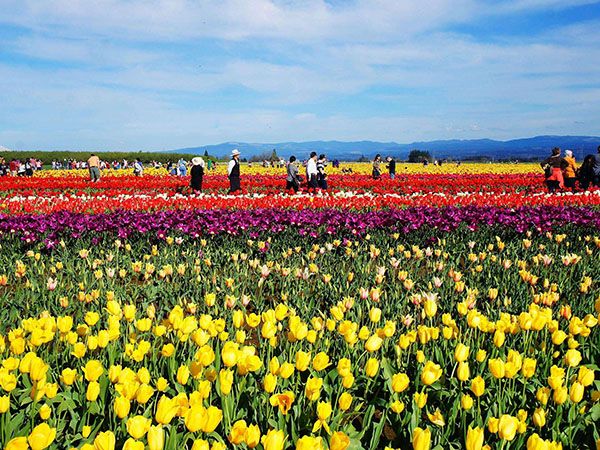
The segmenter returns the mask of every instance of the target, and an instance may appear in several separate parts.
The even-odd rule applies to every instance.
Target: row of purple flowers
[[[600,230],[600,210],[583,207],[555,207],[551,206],[511,208],[485,207],[470,206],[441,208],[421,207],[363,212],[328,209],[314,210],[265,209],[243,210],[180,210],[153,212],[120,211],[94,215],[63,211],[45,215],[24,215],[14,216],[0,215],[0,238],[19,238],[26,241],[36,241],[43,237],[49,243],[64,237],[80,238],[86,236],[97,237],[108,233],[123,238],[149,233],[155,238],[164,238],[168,235],[181,234],[195,237],[216,234],[239,234],[246,231],[255,235],[265,232],[276,233],[292,228],[303,234],[315,235],[341,231],[361,234],[366,231],[383,228],[406,233],[426,227],[444,231],[451,231],[463,224],[472,230],[479,227],[497,225],[523,232],[530,230],[545,231],[570,224]]]

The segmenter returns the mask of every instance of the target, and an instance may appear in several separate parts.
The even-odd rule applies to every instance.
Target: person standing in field
[[[241,191],[240,178],[240,170],[239,157],[240,153],[238,149],[234,149],[231,154],[232,158],[228,165],[227,171],[230,184],[230,188],[228,194],[231,194],[237,191]]]
[[[318,159],[316,164],[317,170],[317,177],[318,187],[323,190],[327,190],[328,188],[327,179],[327,175],[325,171],[325,168],[327,164],[327,159],[325,155],[321,154]]]
[[[592,157],[594,158],[593,163],[593,184],[596,186],[600,187],[600,146],[598,146],[597,153]]]
[[[185,160],[186,159],[181,158],[178,162],[178,170],[179,176],[183,176],[182,177],[187,175],[187,164]]]
[[[387,167],[389,174],[389,176],[391,180],[395,179],[396,167],[396,162],[394,158],[390,156],[388,156],[386,160],[387,160]]]
[[[373,179],[378,180],[380,179],[381,175],[381,155],[377,154],[374,159],[372,165],[372,175]]]
[[[92,153],[90,157],[87,161],[88,168],[90,176],[90,181],[93,182],[98,182],[100,179],[100,162],[99,157]]]
[[[582,190],[587,190],[593,182],[594,176],[594,171],[593,173],[594,165],[594,155],[590,154],[585,156],[582,164],[579,169],[577,173],[578,174],[579,186]]]
[[[567,165],[566,161],[561,156],[561,149],[557,147],[552,150],[552,155],[541,163],[541,167],[545,170],[545,179],[549,192],[554,193],[557,188],[564,189],[565,185],[564,186],[563,170]]]
[[[300,181],[298,172],[298,168],[295,163],[296,159],[296,156],[291,156],[288,163],[287,168],[286,187],[286,191],[293,189],[295,193],[299,190]]]
[[[204,171],[205,164],[204,160],[200,157],[195,157],[191,159],[192,166],[190,171],[191,175],[191,180],[190,184],[192,189],[196,192],[202,192],[202,186]]]
[[[317,174],[318,176],[317,167],[317,152],[310,152],[310,158],[308,158],[308,162],[306,164],[306,181],[308,184],[308,190],[311,191],[316,192],[318,186],[317,181]]]
[[[141,177],[143,174],[144,168],[142,163],[140,159],[138,158],[136,158],[136,160],[134,164],[134,172],[133,170],[134,175]]]
[[[575,159],[571,150],[566,150],[564,159],[566,163],[566,167],[563,171],[564,181],[566,187],[572,189],[572,191],[576,191],[576,182],[577,178],[576,176],[577,168]]]

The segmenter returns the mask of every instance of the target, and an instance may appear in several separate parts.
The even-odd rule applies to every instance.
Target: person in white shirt
[[[306,172],[308,187],[309,192],[312,188],[312,192],[316,192],[317,186],[317,176],[318,174],[316,160],[317,162],[317,153],[313,151],[311,154],[306,166]]]
[[[228,165],[227,171],[230,184],[230,188],[228,194],[231,194],[237,191],[241,191],[240,180],[240,169],[239,158],[240,152],[235,148],[232,152],[232,158]]]

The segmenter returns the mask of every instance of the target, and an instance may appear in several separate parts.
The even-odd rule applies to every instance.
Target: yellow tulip
[[[470,351],[470,347],[464,345],[464,344],[460,343],[456,346],[454,356],[456,362],[462,362],[466,361],[469,356]]]
[[[346,358],[341,358],[338,362],[336,369],[338,374],[343,378],[350,374],[352,369],[350,360]]]
[[[287,391],[279,394],[275,394],[270,397],[270,404],[275,407],[276,406],[278,407],[280,412],[284,415],[286,415],[291,407],[295,399],[294,393],[290,391]]]
[[[390,408],[394,413],[399,414],[403,412],[405,408],[405,404],[402,402],[398,400],[396,400],[390,404]]]
[[[119,396],[115,399],[113,407],[114,411],[118,418],[122,419],[126,417],[129,413],[130,409],[130,402],[125,396]]]
[[[102,365],[99,361],[95,360],[91,360],[86,363],[86,365],[83,369],[84,374],[87,381],[92,382],[97,381],[104,371],[104,369]]]
[[[227,367],[232,367],[236,365],[238,359],[239,347],[237,343],[231,341],[227,341],[223,346],[221,353],[221,357],[223,364]]]
[[[479,427],[473,429],[469,425],[466,438],[466,450],[481,450],[483,446],[484,436],[484,430]]]
[[[374,358],[370,358],[367,362],[365,368],[365,372],[367,376],[371,378],[375,377],[379,369],[379,362],[378,360]]]
[[[378,336],[379,335],[373,334],[375,335],[370,336],[365,343],[365,348],[368,352],[372,353],[380,349],[383,343],[383,339]]]
[[[229,395],[232,389],[234,379],[234,375],[232,371],[228,369],[221,369],[219,373],[219,379],[220,391],[222,395]]]
[[[376,323],[380,321],[381,317],[381,313],[382,313],[381,309],[377,308],[378,307],[373,307],[369,312],[369,317],[371,321],[371,322]]]
[[[563,404],[567,399],[568,397],[568,391],[566,387],[565,386],[561,386],[554,390],[553,395],[553,399],[556,404],[559,405]]]
[[[105,431],[107,432],[102,432],[98,434],[94,440],[94,444],[95,450],[114,450],[116,441],[115,436],[112,431]]]
[[[168,425],[173,419],[177,413],[179,406],[176,401],[167,397],[163,395],[158,401],[156,408],[156,413],[154,416],[155,421],[162,425]]]
[[[350,440],[348,436],[343,432],[337,431],[332,434],[330,439],[329,450],[346,450],[350,444]]]
[[[263,381],[263,387],[266,393],[273,393],[277,385],[277,376],[273,375],[272,373],[268,373],[265,377]]]
[[[323,370],[329,366],[329,357],[326,353],[322,352],[321,352],[317,354],[313,360],[313,367],[316,371],[320,371]]]
[[[488,420],[488,424],[487,424],[489,432],[494,434],[498,433],[499,427],[499,419],[494,417],[490,417]]]
[[[73,369],[65,368],[61,373],[60,379],[65,385],[70,386],[74,383],[77,377],[77,371]]]
[[[190,373],[189,369],[187,365],[182,365],[178,368],[177,372],[176,377],[178,383],[182,385],[186,385],[188,381],[190,374]]]
[[[546,387],[539,387],[536,393],[536,398],[541,404],[545,406],[548,402],[550,393],[550,389]]]
[[[251,425],[247,428],[246,433],[246,438],[245,436],[246,444],[249,448],[254,448],[259,444],[261,435],[260,429],[259,429],[258,425]]]
[[[423,368],[421,375],[421,379],[422,383],[426,385],[430,385],[437,381],[441,376],[443,372],[441,368],[438,364],[433,363],[432,361],[428,361]]]
[[[465,410],[470,410],[472,407],[474,402],[472,397],[470,395],[466,394],[464,394],[461,398],[461,407]]]
[[[401,373],[393,375],[392,380],[392,388],[394,392],[399,393],[400,393],[407,389],[409,385],[410,381],[408,376],[404,373]]]
[[[437,312],[438,307],[436,301],[430,298],[427,298],[423,304],[424,310],[425,313],[427,317],[434,317]]]
[[[5,413],[9,410],[10,406],[10,400],[9,396],[0,396],[0,414],[4,414]]]
[[[145,447],[143,442],[139,441],[136,440],[132,438],[128,438],[125,442],[122,448],[122,450],[144,450]]]
[[[457,378],[461,381],[465,381],[469,379],[470,375],[470,370],[469,366],[467,362],[460,362],[457,369]]]
[[[138,387],[136,394],[136,400],[139,404],[143,404],[147,403],[154,393],[154,389],[150,386],[146,384],[143,384]]]
[[[98,382],[94,381],[89,383],[87,388],[86,395],[86,399],[91,402],[92,401],[96,401],[99,395],[100,391],[100,386]]]
[[[128,419],[126,425],[127,430],[130,436],[131,436],[135,439],[139,439],[143,437],[147,432],[152,424],[152,420],[141,415],[137,415]]]
[[[546,414],[545,410],[537,407],[532,416],[534,424],[538,427],[541,428],[546,424]]]
[[[431,445],[431,432],[429,428],[427,428],[424,430],[419,427],[416,427],[413,432],[413,438],[412,440],[413,450],[429,450]]]
[[[416,404],[419,409],[421,409],[426,405],[428,397],[427,393],[423,392],[419,393],[415,392],[413,397]]]
[[[263,445],[264,450],[283,450],[284,446],[285,439],[285,435],[283,431],[279,430],[270,430],[266,435],[262,437],[261,441]]]
[[[500,417],[498,424],[498,434],[501,439],[509,441],[513,440],[516,434],[519,424],[519,420],[515,417],[505,414]]]
[[[581,354],[578,350],[574,349],[569,349],[565,354],[564,359],[565,363],[569,366],[571,367],[575,367],[579,365],[582,359]]]
[[[323,379],[315,377],[310,377],[307,381],[305,388],[305,396],[311,401],[316,401],[320,396],[321,389],[323,384]]]
[[[570,398],[573,403],[578,403],[583,399],[584,391],[584,387],[580,382],[576,381],[572,385],[570,389]]]
[[[340,410],[345,411],[349,409],[353,400],[352,395],[346,392],[343,392],[340,396],[338,402],[338,406]]]
[[[581,366],[578,373],[577,381],[583,385],[585,387],[589,386],[593,384],[595,380],[595,371],[584,366]]]
[[[505,364],[503,360],[499,359],[490,359],[488,362],[488,366],[490,371],[495,378],[500,379],[504,377],[505,375]]]
[[[321,450],[323,449],[321,437],[304,436],[297,440],[295,450]]]
[[[537,361],[535,359],[529,358],[525,358],[523,361],[522,370],[521,368],[522,373],[525,378],[531,378],[535,373]]]
[[[310,353],[307,353],[303,351],[298,351],[296,354],[296,369],[301,372],[305,371],[307,370],[311,360],[311,356]]]
[[[222,410],[214,406],[209,406],[205,411],[204,417],[204,421],[202,425],[202,431],[205,433],[212,433],[217,427],[220,423],[223,415]]]
[[[292,364],[288,362],[284,362],[280,367],[279,372],[279,376],[284,379],[288,379],[293,374],[295,370],[295,366]]]
[[[9,441],[4,448],[4,450],[27,450],[29,447],[26,437],[18,437]]]
[[[230,432],[228,438],[231,443],[235,445],[238,445],[244,442],[247,430],[247,425],[245,420],[237,420],[233,425]]]
[[[50,416],[52,411],[50,407],[46,404],[45,404],[41,406],[39,410],[39,415],[42,420],[47,420]],[[0,411],[1,409],[1,404],[0,406]]]
[[[56,428],[51,428],[47,423],[43,423],[36,426],[31,432],[27,438],[27,441],[32,450],[41,450],[46,448],[50,446],[54,440],[56,436]]]
[[[433,414],[428,413],[427,415],[430,421],[434,424],[441,427],[445,426],[445,419],[441,412],[439,408],[437,408]]]

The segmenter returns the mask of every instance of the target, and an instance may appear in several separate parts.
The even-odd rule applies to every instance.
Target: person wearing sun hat
[[[192,189],[196,192],[202,192],[202,185],[205,165],[204,160],[200,157],[195,157],[191,159],[192,166],[190,171],[191,175],[191,180],[190,185]]]
[[[228,193],[230,194],[235,192],[241,190],[240,181],[240,170],[239,157],[240,153],[238,149],[234,149],[231,154],[231,161],[229,162],[227,170],[230,183],[230,188]]]

